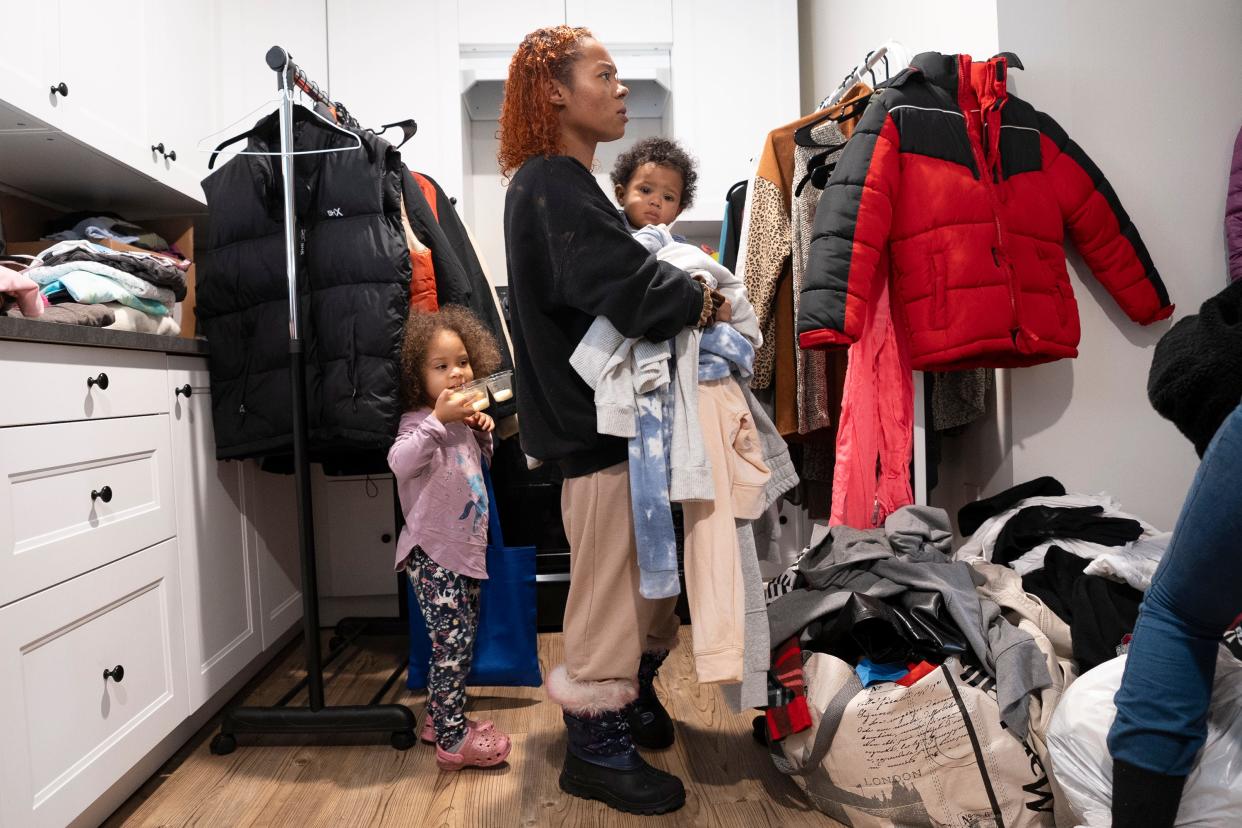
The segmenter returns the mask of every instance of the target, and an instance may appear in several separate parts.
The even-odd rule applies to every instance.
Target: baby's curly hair
[[[472,312],[461,306],[447,305],[432,313],[411,311],[406,323],[401,351],[402,390],[405,408],[410,409],[434,405],[434,400],[429,398],[424,385],[423,368],[429,344],[435,334],[442,330],[448,330],[457,334],[464,344],[476,379],[480,379],[497,371],[502,363],[500,352],[495,338]]]
[[[547,98],[548,81],[554,78],[569,86],[572,64],[580,54],[580,43],[594,35],[586,28],[561,25],[536,30],[527,35],[512,56],[505,85],[499,120],[499,142],[498,159],[502,174],[506,179],[528,159],[537,155],[554,155],[560,152],[560,127],[555,108]]]
[[[692,205],[696,192],[697,173],[695,169],[695,161],[675,140],[659,137],[651,137],[638,142],[629,150],[618,157],[611,174],[611,179],[615,186],[627,187],[637,168],[649,162],[678,171],[682,175],[683,187],[680,208],[685,209]]]

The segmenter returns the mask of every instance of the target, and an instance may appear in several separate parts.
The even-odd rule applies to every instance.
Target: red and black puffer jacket
[[[1051,118],[1006,91],[1007,70],[1022,64],[1008,52],[978,64],[968,56],[924,53],[873,97],[822,196],[818,207],[801,298],[798,332],[802,349],[839,347],[857,341],[880,279],[891,277],[890,290],[895,316],[907,331],[912,367],[925,370],[1026,366],[1076,356],[1080,333],[1077,306],[1067,272],[1063,241],[1066,229],[1087,264],[1132,320],[1145,325],[1169,316],[1174,308],[1138,232],[1099,169]]]

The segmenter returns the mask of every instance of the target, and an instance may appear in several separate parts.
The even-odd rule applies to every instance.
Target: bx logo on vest
[[[343,213],[342,208],[333,208],[326,211],[326,217],[343,217]]]

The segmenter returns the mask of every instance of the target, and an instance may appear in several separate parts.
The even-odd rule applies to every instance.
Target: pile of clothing
[[[786,676],[776,670],[775,663],[798,665],[791,654],[805,650],[827,653],[854,665],[864,686],[929,673],[928,665],[937,665],[954,656],[973,664],[997,682],[998,698],[1006,723],[1020,734],[1027,732],[1027,696],[1050,684],[1043,657],[1033,639],[1003,616],[997,603],[980,595],[976,589],[986,581],[967,564],[951,560],[951,533],[946,512],[932,507],[906,506],[889,516],[883,529],[858,530],[843,526],[833,527],[828,537],[766,588],[771,640],[776,643],[770,699],[783,702],[770,706],[767,714],[771,738],[786,736],[786,718],[795,730],[806,706]]]
[[[1063,484],[1051,477],[1041,477],[964,507],[959,514],[959,528],[970,538],[957,552],[954,559],[974,565],[989,562],[1010,568],[1021,577],[1022,590],[1037,598],[1070,627],[1075,666],[1080,674],[1118,655],[1137,621],[1138,608],[1169,542],[1172,533],[1163,533],[1141,519],[1122,511],[1119,504],[1107,495],[1067,494]]]
[[[850,825],[965,824],[977,816],[1002,817],[1005,825],[1051,825],[1053,799],[1047,772],[1046,731],[1057,702],[1073,675],[1066,624],[1023,591],[1014,571],[984,562],[977,567],[954,559],[948,514],[933,507],[905,506],[888,516],[883,527],[865,530],[836,525],[793,566],[766,587],[772,654],[764,737],[777,767],[795,777],[818,809]]]
[[[57,228],[43,237],[52,242],[79,240],[96,241],[110,240],[157,252],[165,252],[181,258],[180,253],[158,234],[131,223],[114,214],[90,215],[80,213],[65,217],[54,223],[52,228]]]
[[[40,317],[48,321],[175,336],[180,335],[180,327],[172,317],[173,306],[187,296],[187,276],[191,262],[163,254],[120,251],[87,241],[69,240],[59,242],[45,250],[27,267],[5,278],[23,280],[22,288],[28,292],[30,283],[35,284],[47,307]],[[31,316],[30,307],[17,306],[5,313]]]

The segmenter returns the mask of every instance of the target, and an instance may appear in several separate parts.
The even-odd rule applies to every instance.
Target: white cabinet
[[[269,648],[302,617],[301,568],[299,554],[294,476],[267,473],[260,470],[255,461],[244,461],[243,476],[247,546],[254,551],[257,561],[260,601],[260,623],[264,650]]]
[[[193,159],[193,142],[185,143],[190,132],[203,133],[212,68],[209,64],[213,34],[211,11],[214,0],[191,0],[159,4],[153,0],[118,0],[105,8],[89,0],[0,0],[0,23],[7,37],[0,53],[0,102],[16,108],[9,128],[43,130],[23,143],[10,141],[6,150],[21,160],[3,171],[11,183],[52,200],[64,201],[65,180],[76,176],[78,205],[117,203],[104,195],[109,191],[152,190],[149,211],[160,210],[169,196],[159,185],[177,192],[172,201],[186,211],[186,195],[201,205],[203,197],[197,171],[151,150],[153,143],[180,143],[177,160]]]
[[[105,9],[93,0],[59,0],[60,61],[57,75],[70,89],[65,108],[67,131],[82,137],[114,157],[131,164],[141,164],[144,158],[142,139],[146,126],[147,104],[144,46],[152,36],[167,36],[172,33],[147,31],[143,0],[112,0]]]
[[[636,0],[623,4],[605,0],[565,0],[565,22],[572,26],[586,26],[608,48],[623,44],[666,45],[673,41],[672,0]]]
[[[55,108],[66,100],[51,93],[50,88],[62,80],[57,76],[59,46],[57,26],[57,1],[33,2],[29,0],[0,0],[0,20],[6,32],[0,52],[0,96],[38,118],[47,118],[55,112]]]
[[[12,389],[38,389],[38,393],[7,393],[0,396],[0,426],[112,418],[168,412],[165,390],[166,361],[163,354],[135,351],[123,351],[21,342],[6,342],[0,355],[0,373]]]
[[[392,596],[395,591],[394,563],[396,542],[393,482],[389,475],[366,478],[337,478],[325,476],[316,466],[312,474],[318,570],[320,594],[325,597]]]
[[[213,64],[215,31],[213,16],[214,0],[143,0],[144,20],[149,35],[142,43],[143,74],[146,94],[146,118],[141,140],[144,149],[151,150],[143,157],[148,174],[166,176],[180,188],[191,189],[198,199],[204,198],[199,183],[206,174],[208,153],[197,151],[196,145],[214,131],[216,101],[214,91],[216,72]],[[163,151],[149,149],[163,144]]]
[[[171,357],[167,391],[170,398],[174,480],[177,505],[177,528],[180,551],[190,712],[198,709],[262,651],[257,560],[248,541],[243,509],[242,462],[216,460],[212,426],[209,376],[203,361]]]
[[[507,45],[511,50],[530,32],[538,28],[560,25],[565,22],[565,0],[524,0],[520,3],[509,0],[462,0],[458,5],[458,36],[461,44]]]
[[[0,520],[0,606],[174,536],[176,530],[168,426],[162,415],[0,429],[0,505],[7,519]]]
[[[683,214],[682,221],[721,221],[725,194],[731,185],[750,176],[767,132],[800,117],[797,15],[795,0],[776,0],[762,5],[740,0],[677,0],[673,7],[674,47],[672,51],[673,105],[673,133],[699,161],[698,202]]]
[[[0,609],[0,758],[0,824],[7,826],[64,826],[74,819],[170,733],[188,715],[176,540],[168,541]]]
[[[326,0],[331,48],[328,56],[332,95],[343,103],[363,126],[378,129],[381,125],[413,117],[419,132],[401,148],[402,159],[411,169],[431,175],[449,194],[460,194],[461,164],[460,103],[457,99],[457,26],[456,3],[434,2],[393,3],[389,0]],[[392,51],[374,47],[376,20],[383,20],[385,29],[411,45],[394,61]],[[395,145],[401,141],[401,132],[395,129],[382,136]]]

